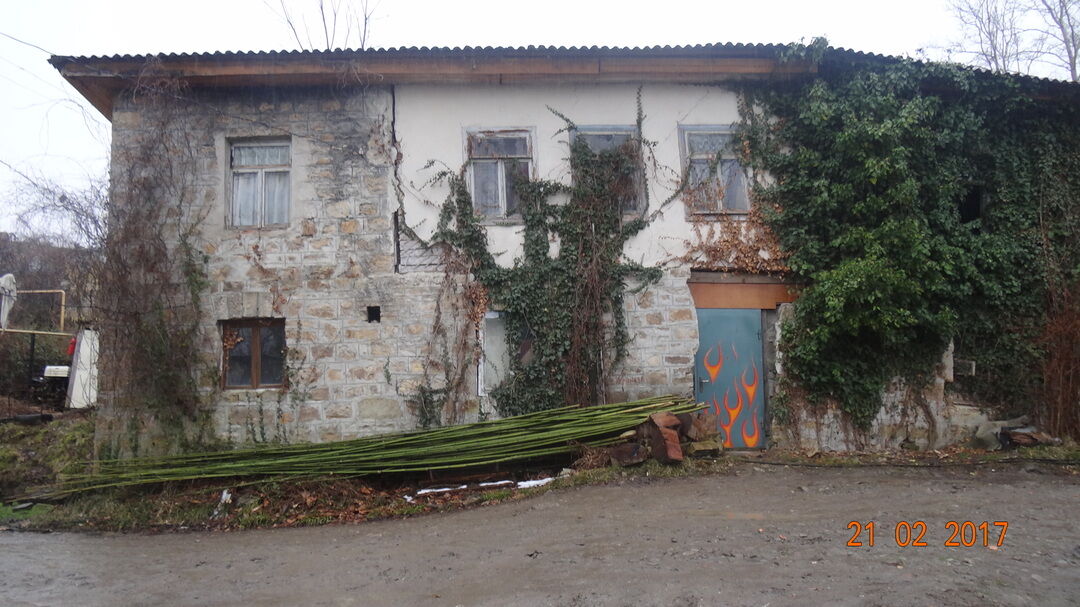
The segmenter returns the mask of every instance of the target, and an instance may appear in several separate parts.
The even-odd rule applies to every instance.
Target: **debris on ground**
[[[1034,425],[1029,424],[1029,417],[1025,415],[1013,419],[985,422],[977,428],[973,442],[975,447],[992,451],[1004,449],[1014,449],[1018,447],[1030,447],[1044,445],[1059,445],[1063,441],[1042,431]]]
[[[717,456],[723,453],[716,422],[716,415],[705,410],[695,412],[674,414],[667,411],[655,413],[639,426],[633,437],[628,437],[629,441],[606,449],[611,462],[620,466],[630,466],[639,464],[651,458],[663,463],[672,464],[682,462],[686,455],[707,456]]]
[[[319,478],[331,475],[344,478],[451,470],[474,469],[575,453],[583,445],[595,448],[617,443],[621,434],[636,427],[651,415],[662,412],[678,427],[676,414],[697,411],[702,407],[687,398],[664,396],[623,403],[582,407],[566,407],[491,421],[396,434],[379,435],[329,443],[304,444],[147,458],[99,461],[93,473],[74,474],[63,479],[60,485],[35,497],[40,500],[62,498],[70,495],[102,489],[228,478],[294,480]],[[675,444],[667,449],[680,460],[681,456],[676,432]]]

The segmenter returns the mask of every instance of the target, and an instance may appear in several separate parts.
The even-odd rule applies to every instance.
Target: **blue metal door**
[[[698,402],[704,402],[715,412],[725,448],[765,448],[764,428],[763,353],[761,310],[752,309],[721,309],[697,308],[700,341],[695,363],[695,396]]]

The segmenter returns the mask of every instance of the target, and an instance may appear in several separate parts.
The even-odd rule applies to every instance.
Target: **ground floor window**
[[[284,385],[285,353],[285,319],[273,318],[246,319],[226,320],[221,322],[223,351],[222,362],[222,375],[223,387],[229,389],[280,387]]]

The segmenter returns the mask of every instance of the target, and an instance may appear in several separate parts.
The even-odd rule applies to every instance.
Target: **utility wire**
[[[56,54],[35,44],[22,40],[4,32],[0,32],[0,36],[8,38],[16,42],[35,49],[43,52],[50,55],[54,55]]]

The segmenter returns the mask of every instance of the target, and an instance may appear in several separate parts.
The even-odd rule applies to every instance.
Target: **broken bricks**
[[[684,459],[680,441],[679,430],[681,423],[675,415],[667,412],[660,412],[650,415],[649,420],[643,424],[650,448],[650,452],[653,458],[662,463],[671,463],[680,462]]]
[[[639,464],[651,457],[662,463],[678,463],[684,460],[684,443],[686,453],[700,455],[718,455],[722,450],[718,437],[715,414],[705,411],[695,413],[675,415],[669,412],[660,412],[652,414],[647,421],[641,424],[636,431],[637,440],[614,446],[607,450],[612,462],[621,466],[629,466]],[[619,438],[631,438],[625,434]]]

